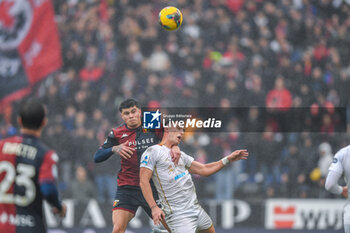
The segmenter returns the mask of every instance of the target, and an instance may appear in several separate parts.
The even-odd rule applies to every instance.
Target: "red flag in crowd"
[[[2,106],[29,93],[33,84],[41,80],[62,66],[61,50],[58,31],[54,19],[54,11],[50,0],[37,1],[31,0],[4,0],[0,2],[0,112]]]

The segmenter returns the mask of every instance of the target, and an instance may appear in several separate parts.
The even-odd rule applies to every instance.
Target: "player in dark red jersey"
[[[158,143],[161,141],[163,135],[163,131],[151,131],[145,132],[141,123],[141,110],[138,102],[132,99],[128,99],[120,104],[119,110],[124,123],[118,127],[112,129],[104,143],[96,152],[94,156],[95,163],[98,163],[106,160],[115,153],[121,157],[121,169],[118,174],[117,179],[118,187],[115,200],[113,206],[113,214],[112,218],[113,222],[113,233],[121,233],[125,232],[127,225],[134,216],[139,206],[141,206],[152,219],[152,212],[144,198],[139,185],[140,179],[139,180],[140,159],[142,154],[148,147]],[[176,164],[180,157],[180,151],[177,146],[173,148],[173,159]],[[153,187],[154,198],[158,199],[157,190]],[[163,225],[168,229],[169,229],[163,220]]]
[[[39,138],[41,134],[42,129],[46,123],[45,112],[43,105],[34,101],[28,101],[21,106],[18,121],[21,135],[2,140],[0,142],[0,214],[1,218],[0,223],[0,232],[13,233],[46,233],[46,229],[43,218],[42,203],[44,197],[53,207],[53,211],[63,217],[66,212],[66,207],[59,199],[55,181],[57,174],[56,164],[58,160],[57,154],[41,143]]]

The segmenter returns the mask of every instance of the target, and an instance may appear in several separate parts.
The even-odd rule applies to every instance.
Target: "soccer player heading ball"
[[[159,14],[159,22],[163,29],[170,31],[176,30],[181,26],[183,19],[182,12],[181,14],[180,10],[175,7],[171,6],[169,6],[162,9]]]

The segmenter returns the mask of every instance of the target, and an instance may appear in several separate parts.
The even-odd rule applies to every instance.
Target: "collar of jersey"
[[[166,144],[161,143],[157,144],[162,147],[164,146],[165,148],[171,150],[171,148],[169,148],[166,146],[164,145]]]

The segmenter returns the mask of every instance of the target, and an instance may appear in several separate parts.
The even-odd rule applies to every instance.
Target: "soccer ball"
[[[159,23],[164,29],[169,31],[176,30],[181,26],[183,19],[182,13],[175,7],[169,6],[162,9],[159,14]]]

